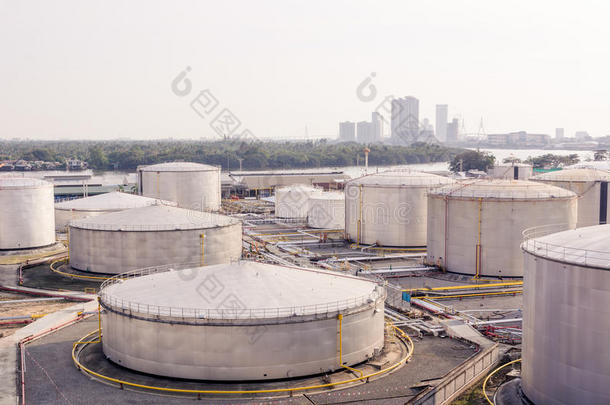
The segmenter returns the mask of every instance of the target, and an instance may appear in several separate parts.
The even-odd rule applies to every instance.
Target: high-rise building
[[[457,142],[458,140],[459,124],[458,118],[454,118],[452,121],[447,124],[446,135],[446,142]]]
[[[380,142],[382,137],[383,127],[383,122],[381,114],[377,112],[373,112],[371,116],[371,142]]]
[[[558,141],[562,141],[564,138],[564,128],[556,128],[555,131],[555,139]]]
[[[436,126],[435,130],[436,130],[435,134],[438,141],[443,142],[447,142],[448,111],[448,105],[444,104],[436,104]]]
[[[350,121],[346,121],[344,122],[340,122],[339,127],[339,137],[340,141],[347,142],[352,142],[356,140],[356,130],[355,123]]]
[[[406,97],[392,100],[391,109],[391,137],[396,141],[401,137],[403,143],[410,143],[409,140],[417,138],[419,134],[419,101],[416,97],[408,96]]]
[[[373,140],[371,140],[372,128],[372,124],[371,122],[363,121],[359,121],[356,126],[357,134],[357,141],[360,143],[369,143]]]

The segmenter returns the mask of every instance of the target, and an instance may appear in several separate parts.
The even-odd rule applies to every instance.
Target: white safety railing
[[[568,263],[593,267],[610,268],[610,252],[598,251],[589,249],[569,247],[551,243],[538,239],[544,236],[559,232],[565,231],[571,229],[567,224],[554,224],[530,228],[523,231],[523,238],[522,249],[533,254]]]
[[[151,267],[136,270],[118,275],[107,280],[101,285],[99,294],[102,304],[122,312],[136,313],[150,316],[197,319],[205,320],[232,319],[253,319],[280,318],[321,314],[337,312],[375,303],[386,298],[385,288],[379,286],[372,292],[362,296],[330,302],[310,305],[268,308],[246,308],[238,299],[227,303],[228,308],[192,308],[165,306],[141,303],[113,296],[108,287],[118,283],[122,283],[129,279],[155,274],[184,269],[201,267],[199,263],[186,263]]]

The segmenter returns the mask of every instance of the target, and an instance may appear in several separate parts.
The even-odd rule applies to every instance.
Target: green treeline
[[[244,170],[330,167],[351,166],[364,162],[364,146],[356,143],[329,143],[325,140],[301,142],[250,142],[226,140],[212,141],[177,141],[173,140],[145,141],[124,141],[0,141],[0,160],[56,161],[62,163],[67,159],[75,158],[88,162],[90,168],[98,170],[133,170],[139,165],[144,165],[170,161],[189,161],[222,166],[224,170],[228,168],[235,170],[239,168],[239,159],[243,159],[242,166]],[[409,147],[382,145],[369,145],[369,165],[386,165],[409,164],[450,161],[464,149],[419,143]]]

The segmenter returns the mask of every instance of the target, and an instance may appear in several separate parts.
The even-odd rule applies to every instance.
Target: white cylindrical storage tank
[[[426,242],[427,192],[439,186],[455,183],[453,179],[437,175],[406,170],[395,170],[369,175],[349,181],[345,187],[345,228],[347,239],[360,244],[377,244],[381,246],[424,246]]]
[[[533,166],[528,164],[520,163],[511,163],[507,164],[499,164],[494,166],[487,171],[491,178],[510,180],[527,180],[533,176]]]
[[[308,214],[309,200],[312,196],[321,194],[322,190],[313,187],[308,185],[300,184],[278,188],[275,190],[275,216],[279,218],[291,218],[306,219]]]
[[[428,200],[428,229],[427,262],[447,269],[448,271],[479,276],[498,276],[523,277],[523,263],[519,246],[524,230],[533,226],[562,223],[567,223],[571,229],[576,226],[577,210],[577,196],[571,191],[537,182],[506,180],[477,180],[470,182],[445,186],[431,191]]]
[[[55,226],[53,210],[54,198],[54,191],[53,184],[38,179],[26,178],[7,177],[0,179],[0,250],[7,250],[31,248],[46,246],[55,243]]]
[[[527,398],[537,404],[561,405],[584,404],[610,404],[610,356],[607,351],[610,337],[610,225],[597,225],[524,240],[523,244],[525,273],[524,278],[523,307],[522,388]]]
[[[219,167],[189,162],[171,162],[152,165],[138,168],[138,188],[139,194],[148,197],[176,202],[179,207],[193,210],[208,211],[216,211],[220,209],[221,201],[221,184]]]
[[[338,192],[326,192],[317,194],[311,196],[308,203],[308,211],[307,222],[308,226],[313,228],[336,229],[343,229],[345,225],[345,197],[344,193]]]
[[[240,258],[242,249],[242,222],[228,216],[161,205],[151,206],[110,213],[70,222],[70,266],[79,270],[110,274],[116,274],[140,268],[175,263],[202,262],[207,265],[229,262]]]
[[[60,202],[55,204],[55,226],[57,231],[65,231],[70,221],[72,220],[96,216],[101,214],[148,206],[157,204],[161,204],[175,206],[176,202],[165,201],[122,192],[111,192],[94,196]]]
[[[118,277],[105,282],[100,289],[101,304],[105,309],[102,320],[104,353],[113,362],[141,372],[178,378],[231,381],[280,379],[329,372],[340,368],[339,352],[341,348],[343,365],[352,365],[365,361],[384,347],[384,288],[368,280],[321,270],[305,269],[244,261],[235,263],[180,270],[150,269],[143,271],[144,276],[122,280]]]
[[[610,196],[608,185],[610,178],[610,172],[601,170],[582,168],[580,169],[567,169],[550,172],[538,175],[532,178],[533,180],[560,187],[573,191],[579,196],[577,227],[582,227],[608,223],[608,200]]]

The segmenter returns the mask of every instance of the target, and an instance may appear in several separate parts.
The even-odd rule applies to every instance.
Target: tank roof
[[[557,198],[577,198],[576,194],[571,191],[558,187],[539,182],[520,180],[488,179],[480,179],[472,181],[466,181],[437,188],[430,191],[429,195],[440,196],[445,196],[459,198],[507,199],[531,200]]]
[[[575,168],[573,169],[567,169],[554,171],[545,173],[532,177],[531,180],[550,181],[558,181],[586,182],[603,180],[604,181],[610,181],[610,172],[604,170],[589,168]]]
[[[191,172],[206,171],[219,171],[220,169],[215,166],[191,162],[169,162],[157,164],[141,167],[137,170],[145,172],[186,172],[193,171]]]
[[[239,220],[226,216],[207,212],[197,211],[163,205],[153,205],[108,213],[93,217],[70,221],[70,227],[86,229],[110,231],[164,231],[185,230],[202,229],[227,226],[239,223]]]
[[[396,186],[430,186],[450,184],[454,183],[456,181],[450,178],[429,173],[414,171],[406,169],[408,170],[392,170],[368,175],[348,181],[347,184],[362,185]]]
[[[322,189],[317,188],[313,186],[305,184],[292,184],[294,185],[290,185],[279,187],[275,190],[286,191],[307,191],[318,192],[322,192]]]
[[[99,211],[122,210],[141,207],[157,204],[176,206],[175,202],[166,201],[132,194],[114,191],[114,192],[106,193],[88,197],[60,202],[55,204],[55,209],[64,210],[95,211]]]
[[[241,261],[233,263],[222,264],[156,273],[134,278],[120,280],[120,274],[116,279],[106,282],[101,291],[102,301],[125,308],[136,303],[142,308],[150,306],[155,308],[151,311],[157,314],[157,308],[184,308],[186,314],[197,317],[238,319],[245,318],[271,318],[326,313],[340,309],[354,308],[370,303],[383,296],[383,289],[378,288],[377,284],[369,280],[318,269],[307,269],[249,261]],[[199,315],[188,310],[200,310]],[[161,315],[170,312],[161,310]]]
[[[345,194],[341,192],[320,192],[322,193],[312,195],[310,198],[316,200],[344,200],[345,198]]]
[[[554,233],[536,238],[526,240],[522,246],[524,250],[535,255],[567,263],[577,264],[577,265],[610,269],[610,224],[585,227]]]
[[[53,187],[52,183],[38,179],[21,177],[0,177],[0,190],[11,189],[27,189],[32,188]]]

